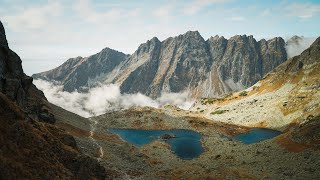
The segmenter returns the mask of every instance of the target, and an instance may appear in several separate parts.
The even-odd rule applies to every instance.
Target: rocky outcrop
[[[0,21],[0,148],[0,179],[106,179],[106,171],[96,160],[82,154],[78,148],[75,140],[72,136],[65,133],[66,132],[54,125],[56,119],[51,112],[50,106],[43,93],[32,84],[33,79],[25,75],[22,68],[20,57],[9,48],[2,23]]]
[[[171,134],[163,134],[165,135],[161,135],[159,138],[162,140],[169,140],[173,138],[176,138],[176,136]]]
[[[9,48],[6,38],[4,28],[1,22],[0,27],[0,88],[0,92],[4,94],[19,105],[21,108],[35,118],[47,122],[54,123],[55,120],[53,115],[48,111],[48,107],[46,105],[46,99],[42,91],[38,90],[32,83],[33,79],[30,77],[24,74],[21,63],[21,60],[19,56]]]
[[[74,85],[74,82],[82,82],[81,85],[87,87],[91,87],[91,82],[112,83],[120,84],[121,93],[135,93],[139,92],[152,97],[156,97],[160,96],[162,92],[174,92],[189,91],[193,97],[204,97],[219,96],[232,91],[241,90],[252,85],[262,78],[262,77],[287,59],[284,40],[278,37],[268,40],[263,40],[257,41],[251,36],[241,36],[237,35],[228,39],[217,36],[204,40],[202,36],[196,31],[190,31],[182,35],[175,37],[171,37],[161,42],[156,37],[139,46],[137,50],[130,56],[119,56],[116,64],[108,65],[99,63],[96,59],[88,57],[92,59],[91,63],[84,63],[88,60],[86,60],[74,69],[69,67],[68,62],[57,68],[50,71],[34,75],[33,77],[38,78],[61,81],[66,91],[72,91],[81,89],[79,85]],[[59,72],[63,75],[66,71],[78,73],[69,73],[68,81],[59,79]],[[102,65],[105,73],[100,73],[101,71],[97,65]],[[87,71],[95,71],[88,75]],[[110,57],[107,55],[101,54],[101,56]]]
[[[5,30],[3,25],[1,21],[0,22],[0,44],[4,46],[8,46],[7,39],[6,40]]]
[[[274,70],[275,73],[278,73],[278,75],[287,73],[290,74],[295,74],[299,71],[306,71],[307,68],[309,72],[310,71],[314,71],[314,70],[311,65],[319,65],[320,55],[320,37],[318,37],[310,46],[310,47],[306,49],[299,55],[295,56],[287,61],[276,68]],[[303,74],[309,74],[304,72]],[[311,78],[309,77],[304,77],[307,78]]]

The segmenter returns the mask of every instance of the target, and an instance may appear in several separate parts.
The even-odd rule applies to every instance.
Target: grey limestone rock
[[[48,80],[53,80],[62,82],[66,91],[82,90],[86,88],[94,86],[96,82],[105,84],[110,83],[114,83],[119,85],[122,93],[135,93],[139,92],[154,98],[159,97],[162,92],[174,92],[189,91],[190,95],[194,97],[205,97],[220,96],[226,93],[233,91],[241,90],[254,84],[258,81],[265,75],[287,59],[284,40],[280,37],[272,38],[274,39],[256,41],[253,36],[239,35],[234,36],[229,39],[217,36],[204,40],[198,31],[189,31],[184,34],[161,41],[155,37],[145,43],[141,44],[133,54],[129,56],[107,48],[99,53],[88,58],[70,59],[59,67],[49,71],[33,75],[34,78],[40,78]]]

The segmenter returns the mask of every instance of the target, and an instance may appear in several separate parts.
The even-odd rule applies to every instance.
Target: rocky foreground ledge
[[[2,23],[0,21],[0,179],[105,179],[107,175],[105,168],[99,164],[97,160],[81,153],[74,138],[63,130],[54,125],[56,119],[42,91],[38,90],[32,83],[32,78],[24,74],[21,64],[21,60],[19,56],[9,48]]]

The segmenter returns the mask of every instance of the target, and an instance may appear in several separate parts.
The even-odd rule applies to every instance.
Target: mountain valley
[[[167,105],[160,108],[142,107],[135,107],[90,118],[79,123],[78,118],[58,121],[57,124],[75,137],[82,151],[90,156],[98,158],[103,166],[112,170],[114,179],[130,178],[135,179],[250,179],[312,179],[320,176],[317,167],[320,163],[319,154],[319,143],[320,138],[318,129],[320,124],[319,93],[319,69],[320,39],[318,38],[313,44],[300,55],[289,59],[269,73],[254,85],[246,89],[219,97],[199,98],[189,110],[184,110],[172,105]],[[201,141],[204,151],[199,157],[189,160],[184,160],[175,155],[166,141],[157,140],[145,145],[138,147],[122,139],[118,135],[107,130],[112,128],[146,130],[164,130],[185,129],[200,133],[202,137]],[[237,135],[250,132],[253,128],[265,128],[279,130],[282,134],[272,139],[250,144],[245,144],[234,139]]]

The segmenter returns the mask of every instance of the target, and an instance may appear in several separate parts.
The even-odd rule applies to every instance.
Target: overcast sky
[[[271,0],[167,0],[148,1],[118,0],[51,0],[47,1],[41,0],[0,0],[0,18],[5,27],[10,47],[22,57],[24,71],[29,75],[56,67],[70,57],[83,56],[88,56],[98,52],[103,48],[108,47],[129,54],[133,53],[140,44],[155,36],[161,40],[184,33],[189,30],[198,30],[205,39],[215,35],[222,35],[227,38],[237,34],[253,35],[257,39],[281,36],[285,38],[295,35],[302,35],[308,37],[315,37],[320,35],[320,0],[307,1]]]

